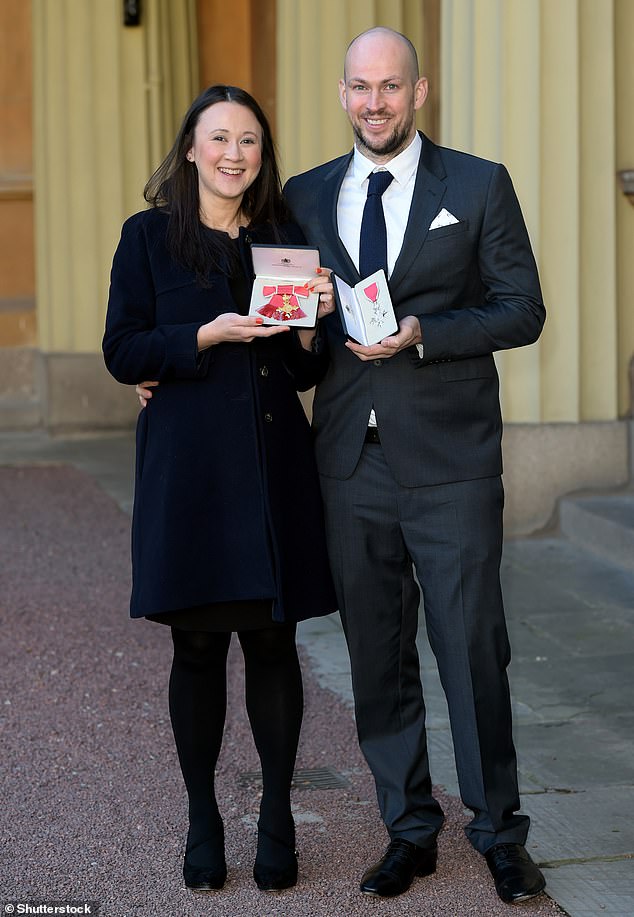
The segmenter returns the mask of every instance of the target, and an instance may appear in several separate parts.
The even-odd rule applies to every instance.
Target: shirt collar
[[[360,185],[367,180],[371,172],[381,170],[388,170],[399,184],[404,186],[409,180],[418,167],[419,160],[422,147],[422,139],[417,131],[408,147],[388,162],[379,166],[360,152],[355,145],[352,165],[354,180]]]

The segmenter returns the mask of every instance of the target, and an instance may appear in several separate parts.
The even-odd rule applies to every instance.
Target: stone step
[[[41,402],[35,398],[0,395],[0,431],[7,432],[28,430],[40,427],[43,422],[43,414]]]
[[[38,381],[40,376],[38,352],[34,349],[27,347],[10,347],[0,346],[0,431],[15,431],[36,428],[42,424],[43,412]]]
[[[612,494],[590,494],[565,497],[560,502],[559,512],[561,533],[573,543],[612,563],[629,570],[634,570],[634,490],[629,489]]]

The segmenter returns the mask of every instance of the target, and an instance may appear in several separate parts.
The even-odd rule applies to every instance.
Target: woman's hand
[[[332,280],[330,280],[331,268],[319,267],[317,276],[309,281],[308,286],[311,290],[319,294],[319,305],[317,315],[318,319],[322,318],[336,310]]]
[[[317,276],[311,279],[307,285],[314,292],[319,293],[319,302],[317,314],[318,320],[335,311],[336,306],[334,296],[333,285],[330,279],[331,270],[324,267],[319,267]],[[310,350],[314,338],[316,333],[316,329],[298,329],[297,333],[304,349]]]
[[[204,350],[218,343],[225,342],[250,342],[257,338],[265,338],[291,329],[287,326],[282,325],[263,327],[263,318],[255,316],[245,316],[234,313],[223,313],[212,321],[200,327],[197,334],[198,351]],[[144,381],[136,385],[135,390],[141,405],[144,409],[152,396],[152,389],[159,385],[159,381]]]
[[[222,342],[243,342],[247,343],[259,338],[264,338],[291,330],[287,325],[263,326],[263,319],[258,316],[246,316],[235,313],[222,313],[216,318],[198,329],[197,338],[198,350],[200,351]]]

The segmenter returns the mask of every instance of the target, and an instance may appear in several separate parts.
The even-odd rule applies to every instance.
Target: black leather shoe
[[[390,842],[382,859],[364,873],[360,886],[361,891],[365,894],[377,897],[393,897],[401,894],[409,888],[415,876],[426,876],[435,872],[437,863],[437,847],[422,848],[402,838],[396,838]]]
[[[221,889],[224,885],[227,877],[227,868],[224,853],[223,838],[218,841],[215,837],[211,843],[207,841],[202,842],[188,849],[184,857],[183,870],[183,875],[186,887],[193,892],[207,892]],[[204,865],[192,865],[190,857],[197,849],[199,857],[201,852],[200,848],[208,844],[210,849],[208,855],[209,862]]]
[[[489,869],[494,879],[497,893],[501,900],[510,904],[523,902],[538,895],[544,890],[546,883],[543,875],[523,846],[518,844],[498,844],[486,851],[485,856]]]

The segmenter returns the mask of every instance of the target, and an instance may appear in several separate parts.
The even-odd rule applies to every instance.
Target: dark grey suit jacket
[[[412,314],[420,319],[425,357],[421,360],[414,346],[382,361],[362,362],[344,346],[345,336],[338,315],[329,316],[321,325],[330,354],[330,368],[316,391],[313,413],[317,460],[321,475],[343,479],[352,475],[361,451],[370,409],[374,406],[385,457],[396,480],[404,486],[433,485],[501,474],[501,417],[498,392],[499,384],[492,352],[535,342],[546,319],[537,270],[520,207],[508,173],[502,165],[437,146],[422,134],[423,143],[411,209],[401,252],[388,283],[398,320]],[[351,153],[287,181],[284,195],[310,243],[318,246],[322,265],[332,269],[352,285],[361,279],[338,235],[336,213],[338,193],[351,158]],[[430,224],[444,207],[460,222],[429,231]]]

